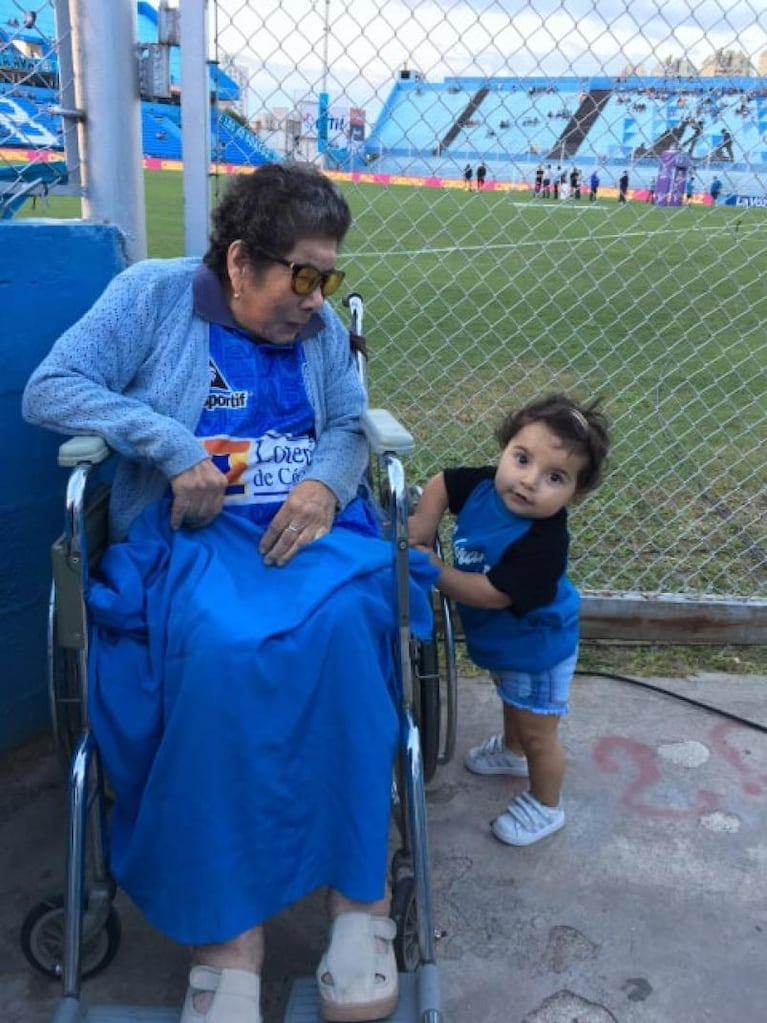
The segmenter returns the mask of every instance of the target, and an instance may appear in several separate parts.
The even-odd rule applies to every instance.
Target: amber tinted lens
[[[312,266],[303,266],[293,270],[292,285],[295,293],[303,296],[311,294],[320,286],[323,297],[331,295],[337,290],[344,278],[344,272],[337,270],[322,272]]]
[[[345,277],[345,272],[338,270],[333,270],[324,275],[325,279],[322,286],[322,293],[324,297],[330,296],[337,291]]]
[[[318,269],[308,266],[293,269],[292,283],[293,289],[297,295],[307,295],[312,293],[321,284],[322,278],[322,274]]]

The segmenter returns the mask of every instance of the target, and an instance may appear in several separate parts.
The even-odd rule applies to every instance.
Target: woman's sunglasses
[[[272,262],[277,263],[291,270],[291,287],[294,293],[300,296],[306,296],[311,294],[319,287],[323,297],[328,297],[337,291],[345,277],[345,272],[334,268],[326,271],[322,271],[310,264],[295,263],[267,253],[258,251],[258,255]]]

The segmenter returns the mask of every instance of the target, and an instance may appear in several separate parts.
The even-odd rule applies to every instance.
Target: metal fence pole
[[[55,13],[57,32],[59,75],[59,102],[66,115],[62,115],[62,126],[64,147],[69,183],[76,186],[81,184],[80,149],[78,139],[78,122],[73,115],[77,106],[78,89],[75,84],[75,59],[73,51],[73,37],[68,0],[55,0]],[[82,61],[78,63],[82,72]]]
[[[83,203],[85,219],[119,225],[126,237],[126,254],[130,262],[145,258],[147,253],[139,88],[135,35],[135,9],[133,0],[79,0],[77,7],[78,34],[80,43],[75,55],[84,82],[87,144],[84,162],[86,193]]]
[[[207,247],[210,197],[209,175],[210,155],[210,91],[207,38],[207,0],[181,0],[181,120],[182,124],[185,251],[187,255],[202,255]]]

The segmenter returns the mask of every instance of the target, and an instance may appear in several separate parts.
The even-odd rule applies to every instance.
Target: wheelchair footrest
[[[138,1006],[100,1005],[89,1006],[74,999],[66,999],[61,1002],[53,1019],[53,1023],[179,1023],[181,1012],[180,1008],[150,1008]]]
[[[73,999],[65,999],[58,1007],[52,1023],[178,1023],[180,1016],[180,1008],[151,1008],[136,1006],[89,1006]],[[319,1008],[319,996],[316,982],[313,977],[299,979],[293,983],[283,1023],[322,1023]],[[396,1012],[388,1018],[388,1023],[419,1023],[418,992],[418,973],[399,973],[400,991]]]
[[[315,978],[301,978],[293,983],[283,1023],[322,1023],[319,1007],[319,995]],[[394,1014],[388,1018],[387,1023],[418,1023],[419,1017],[417,1001],[417,974],[409,973],[399,973],[399,998],[397,1008]]]

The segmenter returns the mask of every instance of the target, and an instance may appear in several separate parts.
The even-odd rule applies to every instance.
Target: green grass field
[[[608,196],[596,204],[533,200],[523,193],[343,183],[356,219],[339,263],[347,272],[347,285],[365,297],[365,328],[372,350],[370,385],[372,403],[389,406],[413,431],[419,444],[409,471],[420,480],[444,464],[493,458],[493,426],[509,407],[551,389],[567,389],[586,399],[600,395],[613,424],[612,470],[604,485],[574,513],[573,573],[582,586],[598,590],[761,595],[767,577],[764,448],[767,438],[765,367],[767,363],[766,212],[700,205],[666,210],[635,201],[622,208]],[[149,255],[172,256],[183,252],[181,177],[175,172],[146,172],[146,195]],[[76,201],[51,199],[46,216],[79,216]],[[344,316],[339,296],[332,301]]]
[[[601,395],[614,425],[613,473],[577,514],[573,569],[585,583],[599,589],[761,594],[765,583],[764,448],[766,438],[764,366],[767,362],[764,213],[751,217],[730,208],[657,209],[636,202],[623,209],[608,200],[595,207],[536,203],[504,194],[440,193],[424,190],[357,188],[352,197],[358,212],[356,235],[348,241],[361,292],[370,296],[371,338],[383,349],[372,376],[372,400],[391,403],[424,443],[417,465],[426,474],[438,459],[458,461],[493,454],[490,427],[510,405],[551,389],[569,389],[586,398]]]

